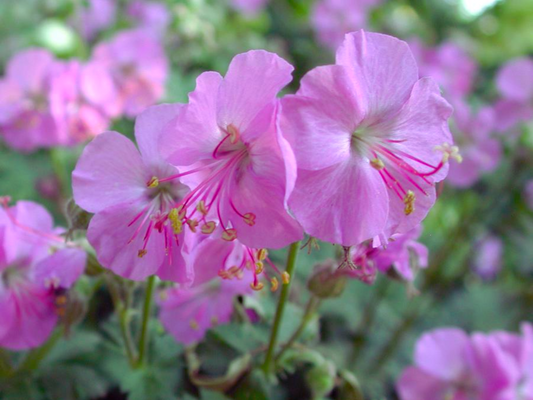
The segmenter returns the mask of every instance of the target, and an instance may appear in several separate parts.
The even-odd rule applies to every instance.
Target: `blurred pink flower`
[[[416,345],[414,358],[415,366],[407,368],[400,377],[397,387],[401,400],[461,400],[465,399],[474,400],[516,400],[515,390],[519,378],[519,374],[512,356],[505,351],[494,338],[478,333],[468,337],[462,330],[451,328],[441,328],[425,334],[419,340]]]
[[[421,224],[406,234],[394,234],[386,246],[373,247],[371,242],[366,242],[351,248],[349,253],[352,263],[352,268],[343,267],[338,270],[339,274],[348,276],[352,278],[357,279],[369,284],[373,283],[377,272],[386,273],[392,269],[405,281],[412,282],[417,271],[412,267],[422,268],[426,268],[428,264],[428,251],[425,245],[417,241],[421,233],[422,229]]]
[[[167,59],[163,48],[157,39],[151,34],[142,29],[124,31],[116,35],[111,41],[99,44],[95,49],[93,55],[93,60],[108,70],[114,81],[116,96],[115,104],[107,106],[106,112],[111,115],[122,113],[129,117],[134,117],[160,99],[164,93],[164,87],[168,71]]]
[[[182,200],[177,206],[192,210],[181,222],[195,226],[201,223],[201,230],[210,234],[218,224],[224,231],[223,238],[230,241],[238,238],[245,245],[255,248],[280,248],[303,237],[301,226],[286,211],[285,200],[293,186],[296,172],[294,164],[288,144],[279,134],[276,122],[278,102],[276,95],[291,79],[292,66],[274,54],[259,50],[238,55],[232,60],[225,78],[214,72],[205,72],[198,77],[196,89],[189,96],[189,104],[161,137],[160,148],[169,161],[180,168],[179,176],[192,190],[191,194]]]
[[[477,243],[476,247],[475,256],[473,262],[473,268],[476,274],[480,276],[483,279],[490,280],[495,278],[502,268],[502,263],[503,243],[501,239],[493,235],[489,235]]]
[[[320,42],[325,45],[335,50],[343,41],[345,34],[362,28],[366,28],[368,15],[372,7],[379,5],[383,0],[317,0],[314,5],[312,12],[311,21]]]
[[[14,207],[0,208],[0,346],[14,350],[20,350],[39,346],[48,338],[58,321],[60,312],[58,308],[60,297],[64,295],[65,290],[71,287],[82,273],[85,267],[86,253],[80,249],[67,246],[63,238],[58,235],[58,230],[54,229],[52,218],[44,208],[33,202],[19,201]]]
[[[133,0],[127,7],[127,15],[137,23],[137,27],[145,30],[157,37],[163,37],[170,22],[171,17],[167,8],[166,5],[160,2],[155,2],[140,0]]]
[[[187,196],[190,190],[176,179],[159,185],[155,177],[163,178],[176,175],[177,169],[165,162],[157,150],[158,138],[170,121],[180,113],[182,106],[177,104],[153,106],[136,118],[135,135],[139,151],[130,140],[116,132],[106,132],[96,137],[84,150],[72,175],[74,199],[81,208],[96,214],[91,220],[87,234],[88,239],[95,249],[99,263],[121,276],[135,280],[141,280],[156,273],[160,278],[187,284],[192,283],[193,273],[182,255],[185,244],[184,233],[178,215],[182,213],[173,206]]]
[[[376,245],[384,244],[394,234],[408,232],[420,223],[435,201],[435,183],[446,177],[448,158],[457,156],[447,124],[452,108],[441,96],[438,86],[429,78],[418,79],[418,72],[415,61],[406,43],[390,36],[360,31],[348,35],[337,53],[337,65],[315,68],[303,78],[298,93],[283,98],[280,122],[281,131],[292,146],[298,166],[297,182],[289,201],[290,208],[307,233],[321,240],[349,246],[377,237]]]
[[[56,143],[63,145],[73,145],[84,141],[106,130],[110,123],[110,117],[115,115],[107,114],[115,100],[115,93],[112,79],[104,67],[95,62],[84,65],[77,61],[71,61],[64,64],[61,69],[54,74],[51,79],[50,102],[51,111],[57,123]]]
[[[434,48],[427,47],[418,39],[409,40],[409,45],[418,63],[419,73],[420,77],[430,77],[434,79],[444,91],[445,95],[460,98],[466,96],[471,92],[473,85],[478,73],[478,66],[475,60],[471,58],[469,54],[462,49],[457,44],[450,42],[445,42]]]
[[[8,145],[14,149],[25,152],[33,151],[40,147],[48,147],[58,145],[56,134],[58,128],[50,110],[50,77],[60,67],[50,53],[41,49],[29,49],[21,52],[16,55],[8,62],[4,79],[0,80],[0,133]]]
[[[253,293],[250,284],[251,280],[247,269],[242,270],[242,274],[234,279],[220,279],[221,270],[230,273],[245,260],[246,254],[244,246],[237,241],[229,242],[212,235],[201,240],[191,252],[190,257],[192,268],[196,271],[194,283],[191,288],[184,288],[178,287],[162,291],[160,295],[160,319],[164,327],[177,341],[187,345],[201,340],[209,329],[217,325],[229,323],[233,310],[233,300],[235,296]]]
[[[264,9],[269,0],[230,0],[231,4],[233,8],[248,16],[252,16],[258,13]]]
[[[454,113],[452,119],[452,130],[455,142],[460,149],[462,157],[462,163],[451,163],[450,170],[446,181],[454,186],[464,188],[471,186],[478,181],[483,173],[491,172],[499,165],[502,154],[502,147],[500,141],[490,136],[494,132],[495,119],[494,110],[489,107],[482,108],[475,114],[466,103],[457,100],[453,102],[454,108]]]
[[[497,127],[499,132],[507,133],[515,127],[519,123],[533,118],[533,60],[529,58],[517,58],[504,65],[498,72],[496,78],[496,85],[502,97],[495,106],[495,110],[497,114]]]
[[[87,40],[91,40],[100,32],[111,26],[116,21],[116,0],[87,0],[87,7],[83,7],[77,17],[81,35]]]

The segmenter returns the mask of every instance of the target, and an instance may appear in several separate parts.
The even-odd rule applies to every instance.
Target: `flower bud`
[[[337,273],[337,263],[333,260],[326,260],[326,261],[316,266],[312,275],[308,283],[308,288],[313,294],[319,298],[331,298],[340,296],[346,286],[347,278],[343,275]]]

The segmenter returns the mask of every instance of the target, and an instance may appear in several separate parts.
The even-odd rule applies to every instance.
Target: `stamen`
[[[146,249],[142,249],[138,251],[138,256],[139,258],[143,258],[147,253],[147,250]]]
[[[157,188],[155,187],[159,186],[159,179],[157,177],[153,176],[147,183],[147,187],[152,188]]]
[[[206,216],[208,212],[208,211],[205,204],[204,200],[200,200],[198,203],[196,208],[198,212],[204,216]]]
[[[272,277],[270,281],[271,285],[271,291],[273,292],[277,291],[278,287],[279,287],[279,283],[276,277]]]
[[[381,170],[386,167],[385,166],[385,165],[381,159],[377,158],[374,159],[370,161],[371,166],[377,170]]]
[[[258,291],[262,290],[264,286],[264,284],[260,282],[253,282],[249,284],[251,285],[250,286],[253,290]]]
[[[283,284],[285,284],[286,285],[290,283],[290,278],[291,280],[290,274],[285,271],[281,274]]]
[[[201,228],[201,232],[204,234],[211,234],[216,228],[216,223],[213,221],[207,221]]]
[[[408,190],[406,195],[403,201],[404,201],[405,207],[404,211],[405,215],[410,215],[415,209],[414,205],[415,201],[415,195],[413,191],[409,190]]]
[[[239,140],[240,139],[240,135],[238,130],[233,124],[229,124],[226,129],[230,139],[230,141],[232,144],[236,144]]]
[[[256,268],[255,269],[255,273],[258,275],[262,273],[264,269],[264,263],[261,261],[257,261],[255,264]]]
[[[174,234],[178,235],[179,234],[183,231],[183,224],[181,220],[179,218],[179,213],[177,208],[172,208],[168,215],[168,217],[171,222],[171,224]]]
[[[252,213],[246,213],[244,216],[244,222],[250,226],[254,226],[255,224],[256,215]]]
[[[268,254],[267,250],[263,248],[257,251],[257,258],[260,262],[261,261],[265,260]]]
[[[196,228],[199,224],[200,223],[196,220],[192,219],[188,219],[186,222],[188,225],[190,230],[194,233],[196,233]]]
[[[222,234],[222,239],[226,241],[232,241],[236,239],[237,237],[237,232],[235,229],[231,228],[232,229],[226,229]]]

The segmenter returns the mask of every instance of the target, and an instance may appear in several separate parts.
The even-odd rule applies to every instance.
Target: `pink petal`
[[[415,367],[411,367],[404,370],[396,386],[401,400],[442,400],[447,390],[451,385],[435,376],[429,374],[423,370]]]
[[[414,356],[416,365],[427,373],[446,381],[451,381],[460,378],[466,367],[466,354],[469,344],[469,338],[463,331],[453,328],[441,328],[425,334],[417,342]]]
[[[38,93],[45,89],[45,82],[51,69],[55,62],[52,55],[48,51],[41,49],[29,49],[19,53],[10,60],[6,68],[6,74],[9,79],[17,82],[20,87],[27,92]]]
[[[337,51],[336,63],[347,67],[350,71],[356,88],[360,106],[365,113],[367,119],[380,116],[381,118],[396,112],[408,98],[415,83],[418,79],[418,71],[416,63],[407,43],[393,37],[381,34],[365,32],[361,30],[354,33],[347,34],[343,43]]]
[[[496,78],[496,84],[499,91],[505,98],[522,102],[523,102],[533,99],[533,60],[526,58],[519,58],[511,61],[502,67]]]
[[[347,246],[358,244],[378,234],[384,229],[388,214],[389,195],[386,188],[376,170],[364,161],[351,160],[347,162],[317,171],[300,170],[294,191],[289,200],[291,210],[308,234],[322,240]]]
[[[57,251],[48,257],[39,262],[34,268],[33,273],[33,281],[38,283],[47,289],[54,289],[61,288],[66,289],[71,287],[84,271],[87,257],[85,251],[77,248],[67,248]]]
[[[108,115],[113,117],[117,116],[119,110],[115,106],[117,93],[111,76],[103,64],[96,62],[90,62],[82,68],[80,79],[80,88],[84,96],[91,103],[103,107]]]
[[[205,72],[198,77],[196,88],[189,96],[189,103],[173,125],[162,134],[159,144],[161,153],[170,162],[175,165],[186,166],[205,158],[210,158],[214,149],[223,137],[217,124],[216,115],[216,102],[218,90],[223,78],[217,72]]]
[[[49,336],[55,327],[58,318],[55,312],[55,308],[53,298],[49,295],[49,291],[32,283],[28,282],[19,284],[14,290],[9,291],[0,298],[0,304],[1,314],[5,313],[11,321],[9,330],[4,335],[0,335],[0,346],[12,350],[22,350],[40,346]]]
[[[225,128],[232,123],[242,134],[246,141],[246,131],[251,130],[248,135],[253,134],[253,128],[250,123],[263,108],[275,100],[278,92],[292,80],[293,67],[284,60],[275,54],[260,50],[254,50],[235,56],[230,64],[228,71],[220,87],[217,103],[217,120],[220,127]]]
[[[143,196],[150,178],[144,168],[143,162],[138,151],[130,140],[116,132],[107,132],[100,135],[87,145],[80,158],[72,175],[74,199],[79,206],[90,212],[97,212],[114,205],[137,199]]]
[[[135,127],[135,135],[136,141],[144,161],[149,165],[158,164],[162,162],[163,158],[159,151],[159,141],[160,137],[168,132],[171,132],[173,123],[185,106],[181,104],[164,104],[153,106],[147,109],[136,118]]]
[[[361,119],[361,111],[354,95],[347,69],[339,66],[318,67],[308,73],[302,80],[301,87],[296,96],[286,96],[282,101],[282,113],[280,117],[280,125],[281,133],[291,145],[296,156],[298,168],[313,170],[325,168],[348,159],[351,155],[351,137]]]

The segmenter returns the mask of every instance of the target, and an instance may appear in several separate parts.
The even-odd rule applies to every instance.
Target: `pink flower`
[[[81,35],[86,39],[90,40],[94,38],[99,32],[104,30],[111,26],[116,21],[116,7],[115,0],[88,0],[88,7],[83,8],[78,17]]]
[[[422,229],[421,224],[406,234],[394,234],[386,246],[373,247],[370,241],[351,247],[348,254],[350,258],[349,268],[345,265],[337,271],[339,274],[348,276],[352,278],[357,279],[369,284],[373,283],[375,279],[377,271],[388,274],[391,269],[404,280],[409,282],[413,281],[418,268],[426,268],[428,264],[428,251],[426,246],[416,240],[420,236]]]
[[[376,246],[381,244],[394,234],[407,233],[421,222],[435,201],[435,183],[446,177],[448,158],[457,156],[447,124],[452,108],[441,96],[438,86],[429,78],[418,79],[416,64],[406,43],[389,36],[360,31],[348,35],[337,53],[337,65],[316,68],[305,76],[296,95],[283,98],[280,122],[281,131],[291,144],[298,164],[297,182],[289,200],[290,208],[307,233],[321,240],[349,246],[377,237]]]
[[[39,346],[47,339],[58,322],[61,312],[60,305],[66,300],[65,291],[71,287],[84,270],[86,258],[85,251],[66,245],[64,239],[58,236],[51,217],[46,210],[39,205],[32,202],[21,201],[12,207],[0,208],[0,346],[14,350],[20,350]]]
[[[371,8],[378,5],[383,0],[318,0],[314,5],[312,13],[311,20],[313,26],[321,43],[335,50],[343,41],[345,34],[366,27],[368,15]]]
[[[107,114],[107,110],[112,108],[115,94],[112,79],[105,69],[97,63],[81,64],[77,61],[72,61],[63,65],[60,71],[56,72],[51,79],[50,102],[51,111],[57,122],[57,136],[55,142],[64,145],[73,145],[84,141],[102,132],[108,128],[111,115]]]
[[[442,43],[438,47],[432,48],[427,47],[418,40],[408,41],[419,67],[420,77],[431,77],[439,84],[447,96],[462,97],[470,93],[478,72],[478,66],[475,60],[471,58],[468,54],[456,44],[449,42]]]
[[[495,117],[493,109],[489,107],[485,107],[481,109],[475,114],[471,111],[468,105],[461,101],[454,101],[454,113],[453,117],[452,130],[454,134],[454,140],[461,149],[462,159],[462,163],[451,163],[447,181],[454,186],[462,188],[469,187],[478,181],[482,173],[491,172],[498,166],[502,155],[502,150],[500,141],[491,137],[495,123]]]
[[[44,50],[38,49],[30,49],[21,52],[16,55],[8,62],[4,79],[0,80],[0,133],[8,145],[14,149],[26,152],[33,151],[37,148],[57,145],[56,133],[57,129],[56,123],[50,111],[50,77],[59,66],[51,54]]]
[[[156,148],[159,136],[168,123],[182,110],[182,105],[162,105],[149,108],[136,119],[135,134],[140,153],[129,139],[115,132],[106,132],[95,138],[84,150],[73,173],[73,192],[76,203],[85,210],[95,214],[90,223],[86,237],[95,249],[100,263],[120,276],[135,280],[141,280],[156,273],[160,278],[187,284],[192,283],[193,271],[188,268],[183,255],[185,241],[183,228],[179,218],[183,211],[175,208],[175,204],[188,196],[188,188],[175,179],[158,185],[156,177],[165,178],[176,174],[177,170],[163,160]]]
[[[473,269],[482,279],[489,280],[494,279],[500,271],[502,267],[502,262],[503,244],[501,239],[493,235],[489,235],[483,239],[477,244],[473,264]]]
[[[116,94],[116,104],[109,114],[115,114],[117,110],[130,117],[134,117],[160,99],[164,93],[164,86],[167,75],[167,60],[161,45],[151,34],[142,29],[120,32],[110,41],[99,45],[94,49],[93,60],[99,63],[110,72],[114,81]]]
[[[209,329],[217,325],[229,323],[233,312],[233,300],[235,296],[248,294],[252,293],[248,272],[245,268],[235,279],[220,279],[221,270],[227,274],[233,274],[238,265],[245,261],[247,254],[244,246],[237,241],[230,242],[212,236],[202,239],[190,254],[190,261],[196,273],[194,284],[189,288],[182,288],[178,287],[161,292],[160,309],[160,320],[168,332],[178,341],[187,345],[201,340]],[[246,272],[247,278],[243,277]]]
[[[164,34],[170,22],[171,17],[165,4],[157,2],[147,2],[143,0],[135,0],[127,5],[127,13],[131,19],[132,19],[136,22],[138,27],[147,31],[157,37],[162,37]]]
[[[205,72],[198,77],[196,90],[189,95],[189,103],[165,131],[160,142],[161,152],[181,171],[173,178],[180,178],[193,189],[177,206],[191,211],[184,215],[182,221],[193,227],[198,226],[205,233],[210,233],[219,225],[224,230],[223,239],[231,241],[237,238],[244,244],[253,248],[280,248],[303,237],[301,227],[286,211],[285,201],[295,181],[295,166],[289,146],[279,134],[276,123],[278,103],[276,95],[291,79],[292,67],[281,58],[265,51],[252,51],[235,56],[224,79],[216,72]],[[158,177],[161,183],[173,179]]]
[[[258,13],[263,9],[264,9],[269,0],[230,0],[233,7],[237,10],[248,16],[252,16]]]
[[[514,392],[518,377],[518,372],[514,364],[512,357],[503,350],[495,339],[481,334],[474,334],[470,339],[462,330],[451,328],[441,328],[428,333],[422,336],[417,343],[414,356],[415,366],[407,368],[400,378],[397,387],[401,400],[464,400],[468,399],[477,400],[516,400]]]
[[[498,133],[503,133],[507,137],[517,137],[521,135],[519,124],[525,121],[527,121],[533,118],[533,108],[531,104],[523,102],[503,98],[499,100],[494,104],[493,108],[495,116],[495,131]]]
[[[496,85],[503,98],[497,104],[495,109],[497,113],[498,129],[501,132],[506,132],[514,127],[519,123],[530,119],[533,115],[533,60],[529,58],[517,58],[504,65],[498,72],[496,79]]]

